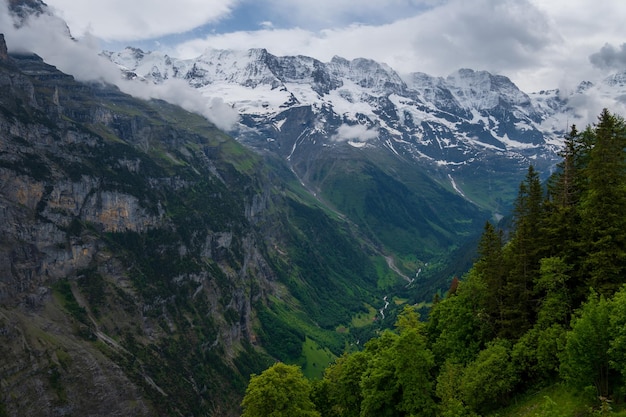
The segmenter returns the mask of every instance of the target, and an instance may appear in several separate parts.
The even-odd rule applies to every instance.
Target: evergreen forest
[[[347,351],[330,365],[319,380],[307,380],[298,366],[278,363],[258,375],[252,375],[242,404],[244,417],[278,416],[362,417],[409,416],[511,416],[626,415],[626,195],[626,121],[604,109],[596,123],[579,132],[574,125],[565,139],[558,168],[544,183],[532,165],[519,187],[511,219],[500,224],[486,223],[478,247],[478,255],[470,270],[460,279],[453,279],[445,296],[436,296],[427,317],[420,317],[415,307],[408,306],[399,314],[394,329],[383,330],[358,350]],[[527,404],[527,410],[521,410],[518,404]]]

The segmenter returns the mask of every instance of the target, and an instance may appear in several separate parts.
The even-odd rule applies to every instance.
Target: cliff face
[[[8,53],[6,44],[5,39],[3,34],[0,34],[0,62],[8,62]]]
[[[351,336],[349,329],[353,314],[381,299],[372,244],[307,192],[284,164],[271,156],[254,154],[200,117],[161,101],[138,101],[107,85],[79,83],[33,55],[7,55],[5,43],[0,43],[0,414],[49,416],[70,415],[203,415],[236,416],[250,373],[258,373],[275,360],[302,361],[303,344],[313,340],[339,354],[351,337],[364,339],[369,330],[361,328]],[[393,273],[383,268],[381,273],[388,282]]]
[[[80,84],[33,56],[7,56],[3,37],[0,41],[0,359],[0,408],[9,415],[150,415],[170,413],[236,415],[238,400],[249,373],[263,368],[268,356],[252,347],[254,340],[252,303],[264,301],[264,293],[271,291],[274,274],[268,265],[262,239],[253,225],[258,222],[270,200],[271,183],[262,184],[258,159],[198,117],[163,103],[138,102],[108,86]],[[244,357],[250,365],[235,366]]]

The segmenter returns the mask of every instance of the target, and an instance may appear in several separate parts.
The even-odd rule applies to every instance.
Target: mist
[[[16,22],[10,13],[6,0],[0,0],[0,32],[4,33],[9,53],[33,53],[39,56],[47,63],[54,66],[64,73],[72,75],[77,80],[83,82],[102,82],[117,86],[120,90],[137,98],[146,100],[153,99],[160,99],[179,106],[188,111],[201,115],[221,130],[231,131],[239,119],[238,113],[220,98],[205,97],[182,80],[168,80],[159,86],[135,80],[126,80],[119,68],[104,57],[100,56],[100,46],[97,40],[88,34],[77,40],[72,37],[69,29],[63,20],[50,14],[42,14],[38,16],[30,16],[23,22]]]
[[[337,129],[337,133],[331,137],[331,140],[338,142],[342,142],[351,140],[358,142],[367,142],[376,138],[377,138],[379,133],[377,129],[371,129],[364,125],[356,124],[358,125],[351,125],[343,124]]]

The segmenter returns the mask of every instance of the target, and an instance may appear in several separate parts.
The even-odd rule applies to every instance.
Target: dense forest
[[[626,182],[626,124],[623,118],[604,109],[595,124],[580,132],[573,125],[565,140],[558,168],[544,184],[532,165],[519,187],[512,218],[505,226],[486,223],[478,248],[478,257],[469,272],[460,280],[454,279],[445,297],[436,297],[428,316],[421,320],[415,308],[407,306],[398,317],[394,330],[382,331],[359,351],[347,352],[328,367],[321,380],[308,381],[297,366],[278,363],[260,374],[252,376],[242,404],[244,417],[269,416],[375,417],[394,416],[461,416],[494,415],[517,399],[546,387],[558,385],[578,394],[588,405],[582,414],[607,415],[622,409],[626,398]],[[546,395],[543,406],[533,410],[532,416],[567,415]]]

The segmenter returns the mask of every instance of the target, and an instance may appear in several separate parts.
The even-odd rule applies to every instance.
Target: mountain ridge
[[[334,210],[351,220],[386,252],[394,254],[401,270],[409,276],[426,264],[434,265],[439,255],[450,258],[452,253],[466,244],[465,239],[474,232],[462,219],[478,218],[467,205],[463,207],[433,190],[439,186],[483,212],[483,218],[498,220],[509,212],[527,168],[531,163],[544,179],[556,168],[563,142],[571,124],[597,112],[593,107],[605,101],[619,103],[626,90],[618,74],[596,84],[582,82],[576,90],[567,93],[558,89],[524,93],[506,76],[464,68],[440,78],[417,72],[402,77],[388,65],[364,58],[349,60],[334,56],[328,63],[304,56],[275,56],[266,49],[232,50],[207,49],[200,57],[182,60],[156,52],[128,51],[102,53],[130,78],[145,85],[166,84],[173,79],[184,80],[208,99],[218,97],[239,113],[239,122],[228,130],[237,140],[261,153],[273,153],[283,160],[310,192]],[[448,282],[433,270],[434,275],[421,274],[432,286],[423,287],[422,298]],[[410,235],[427,240],[430,244],[410,244]],[[377,196],[387,196],[384,205]],[[383,226],[382,218],[391,222]]]
[[[350,61],[337,57],[326,63],[304,56],[277,57],[262,49],[243,51],[208,50],[196,59],[178,60],[166,55],[128,49],[118,53],[103,53],[129,76],[158,84],[173,78],[182,78],[207,97],[219,97],[236,109],[241,117],[240,126],[233,128],[233,134],[243,140],[250,139],[250,129],[258,131],[257,139],[245,142],[261,148],[272,146],[290,109],[309,105],[318,116],[310,129],[298,132],[297,137],[308,136],[310,141],[322,141],[321,136],[315,136],[316,129],[325,133],[324,146],[336,146],[342,141],[357,147],[375,146],[385,148],[398,156],[405,155],[431,167],[457,166],[503,154],[511,160],[522,160],[526,166],[532,160],[542,169],[548,169],[554,162],[561,132],[540,130],[540,124],[552,116],[546,107],[537,106],[529,95],[521,91],[506,77],[463,68],[444,78],[414,72],[406,82],[390,66],[361,58]],[[451,167],[442,177],[454,175]],[[293,152],[283,155],[294,159]],[[292,139],[288,145],[292,148],[296,142]]]
[[[387,268],[373,265],[384,261],[350,225],[312,199],[285,166],[249,150],[202,118],[164,101],[140,101],[107,84],[79,82],[30,53],[0,57],[0,270],[0,378],[2,382],[0,409],[10,415],[101,415],[236,414],[249,373],[258,372],[273,360],[298,361],[303,353],[303,344],[322,346],[330,357],[340,352],[346,342],[359,334],[349,334],[351,316],[382,299],[377,285],[378,275],[390,274],[384,288],[393,288],[401,279]],[[372,321],[356,331],[368,334]],[[341,324],[343,333],[334,329]]]

